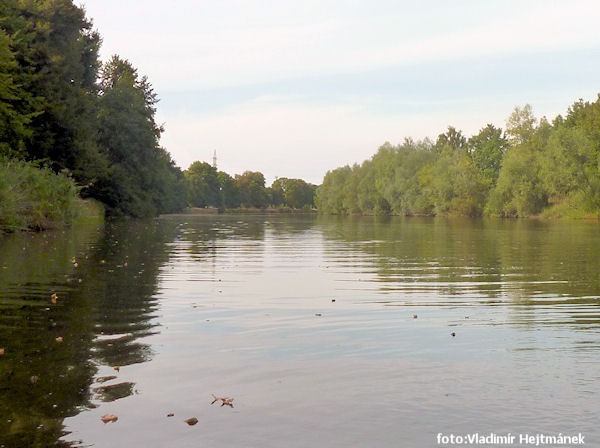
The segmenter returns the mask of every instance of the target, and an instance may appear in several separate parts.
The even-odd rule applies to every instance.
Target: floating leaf
[[[53,304],[57,304],[58,297],[56,293],[53,293],[51,296],[51,301]]]
[[[224,398],[226,399],[222,399],[222,402],[221,407],[226,405],[231,407],[232,409],[233,407],[233,402],[234,398]]]
[[[221,407],[226,405],[231,407],[232,408],[233,408],[233,404],[234,398],[220,397],[218,397],[213,394],[211,394],[213,398],[213,400],[211,403],[211,405],[218,401],[220,401],[222,402]]]
[[[194,417],[184,420],[188,425],[192,426],[198,423],[198,419]]]
[[[120,370],[120,366],[115,366],[114,369],[115,371],[119,372]]]
[[[118,418],[116,415],[112,414],[106,414],[102,416],[101,419],[105,424],[111,422],[115,422],[119,419]]]
[[[0,348],[0,356],[4,355],[5,354],[5,350],[4,348]]]
[[[63,342],[63,338],[64,337],[60,336],[56,338],[56,342],[61,343]]]

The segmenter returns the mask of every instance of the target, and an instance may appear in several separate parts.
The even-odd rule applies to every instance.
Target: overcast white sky
[[[516,105],[531,104],[537,116],[555,117],[580,97],[593,102],[600,91],[600,26],[600,2],[596,0],[542,1],[406,1],[390,0],[350,1],[306,0],[298,1],[86,0],[79,1],[103,37],[101,57],[105,60],[115,53],[131,61],[141,74],[146,74],[161,99],[157,117],[167,127],[161,142],[184,170],[195,160],[211,162],[216,149],[219,169],[232,175],[247,170],[264,172],[268,185],[276,177],[297,177],[319,184],[327,170],[365,160],[384,142],[399,143],[406,137],[435,137],[451,124],[470,136],[489,123],[502,127]]]

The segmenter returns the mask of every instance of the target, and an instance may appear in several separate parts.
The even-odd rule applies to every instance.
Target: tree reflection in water
[[[117,374],[112,378],[98,378],[99,384],[92,384],[99,365],[124,366],[149,360],[153,352],[143,338],[158,331],[155,316],[156,302],[155,293],[159,269],[168,259],[167,244],[175,238],[177,229],[159,220],[97,226],[83,226],[68,230],[35,234],[8,235],[0,238],[0,346],[6,350],[0,361],[0,446],[17,446],[42,447],[65,444],[57,441],[64,435],[62,420],[94,405],[95,401],[112,401],[134,393],[134,383],[120,382]],[[57,304],[51,304],[51,293],[58,295]],[[63,343],[57,342],[56,337],[63,337]]]

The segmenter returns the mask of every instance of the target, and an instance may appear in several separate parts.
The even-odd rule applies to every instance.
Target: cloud
[[[441,2],[433,2],[426,16],[424,10],[400,4],[375,3],[370,9],[348,4],[309,4],[304,8],[285,2],[275,5],[271,2],[225,2],[211,3],[180,1],[172,5],[160,4],[145,6],[143,20],[133,20],[135,2],[119,3],[120,15],[109,14],[111,1],[87,0],[87,4],[91,14],[98,14],[98,23],[104,36],[103,55],[118,53],[128,58],[146,74],[156,87],[184,90],[201,86],[205,88],[266,82],[291,77],[349,73],[415,64],[431,61],[466,59],[498,55],[575,48],[597,48],[600,44],[600,29],[595,22],[600,13],[600,4],[590,1],[506,3],[504,9],[491,9],[468,2],[460,7],[450,6]]]

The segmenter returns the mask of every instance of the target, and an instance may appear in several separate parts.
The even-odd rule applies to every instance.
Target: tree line
[[[551,123],[544,117],[537,120],[529,105],[515,109],[508,119],[504,130],[489,124],[468,139],[460,130],[450,127],[434,141],[427,139],[416,141],[409,138],[395,146],[385,142],[374,156],[361,164],[341,167],[328,172],[317,191],[316,202],[319,212],[336,214],[417,215],[444,215],[522,217],[536,215],[586,217],[600,214],[600,94],[595,102],[576,101],[563,116],[559,115]]]
[[[260,172],[246,171],[242,175],[237,174],[233,177],[206,162],[195,161],[184,173],[187,187],[189,205],[193,207],[214,207],[224,209],[232,209],[240,207],[248,208],[285,207],[293,209],[308,208],[313,208],[317,186],[306,182],[302,179],[286,178],[277,178],[270,187],[266,187],[264,175]]]
[[[7,172],[18,169],[35,178],[36,167],[42,168],[37,184],[45,184],[45,198],[57,197],[64,190],[65,178],[70,179],[81,197],[96,199],[103,203],[109,215],[142,217],[181,210],[189,205],[200,207],[212,206],[222,208],[284,206],[294,208],[313,207],[316,187],[298,179],[279,178],[268,188],[262,173],[249,171],[232,177],[206,163],[194,162],[185,173],[175,164],[170,155],[159,143],[163,128],[155,119],[158,97],[149,81],[127,60],[116,55],[104,63],[99,60],[100,36],[82,8],[74,5],[71,0],[3,0],[0,4],[0,167]],[[38,217],[24,227],[42,227],[43,218],[50,209],[39,204],[9,207],[5,200],[4,207],[0,203],[0,227],[18,228],[12,215],[36,207]],[[0,185],[0,199],[19,189],[25,197],[28,187],[17,180],[25,177],[16,175],[10,177],[20,185]],[[73,189],[69,189],[68,201],[73,202]],[[58,173],[55,179],[49,172]]]

